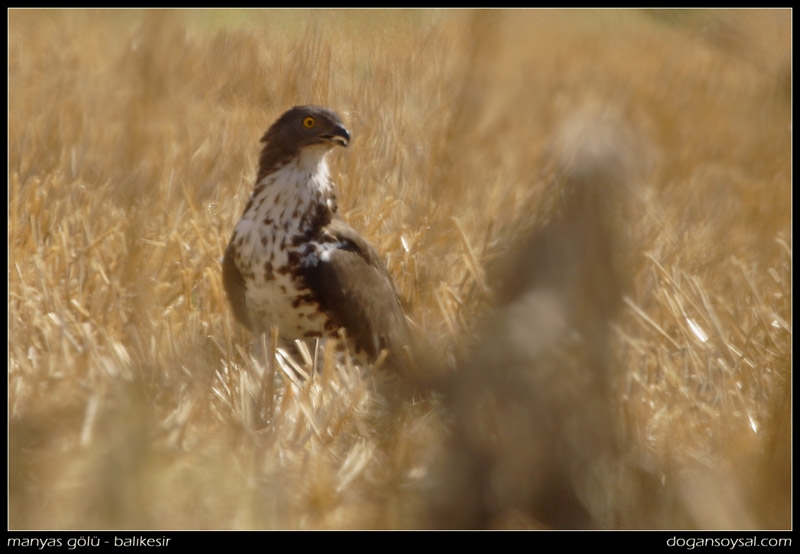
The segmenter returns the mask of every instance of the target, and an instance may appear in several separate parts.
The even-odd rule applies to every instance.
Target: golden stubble
[[[446,429],[438,404],[427,400],[398,407],[375,392],[380,370],[366,377],[321,350],[299,360],[255,344],[231,317],[220,283],[220,257],[252,186],[260,136],[275,116],[294,104],[317,103],[341,112],[355,139],[329,156],[344,217],[375,245],[395,278],[415,327],[445,352],[472,341],[474,322],[492,302],[491,268],[526,231],[547,221],[551,182],[547,156],[565,122],[579,110],[626,120],[641,141],[640,179],[619,228],[630,247],[619,254],[628,283],[624,311],[611,325],[620,381],[615,406],[636,454],[699,511],[693,521],[700,527],[788,528],[791,325],[790,26],[787,11],[439,11],[279,10],[245,11],[12,10],[9,15],[9,434],[10,528],[218,528],[409,528],[426,526],[424,490]],[[725,509],[693,500],[720,486],[731,491]],[[705,484],[715,471],[738,485]],[[318,356],[326,357],[327,373],[308,371]]]

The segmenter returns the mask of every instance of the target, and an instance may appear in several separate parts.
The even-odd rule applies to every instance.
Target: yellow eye
[[[303,124],[305,128],[309,129],[313,128],[315,124],[315,120],[313,117],[309,116],[305,118],[304,117]]]

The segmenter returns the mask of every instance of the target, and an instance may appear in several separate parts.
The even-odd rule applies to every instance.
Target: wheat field
[[[614,520],[594,518],[596,528],[790,529],[791,525],[791,10],[153,10],[14,10],[9,10],[8,306],[9,529],[417,529],[440,526],[430,507],[449,492],[439,487],[448,446],[450,410],[467,409],[429,393],[388,400],[381,367],[366,372],[328,360],[326,372],[308,371],[310,360],[274,356],[268,338],[260,344],[235,322],[221,287],[220,258],[254,184],[261,134],[279,114],[295,104],[320,104],[341,113],[354,142],[329,156],[342,216],[378,249],[398,285],[410,322],[437,350],[420,369],[458,377],[465,353],[504,339],[481,333],[479,322],[494,307],[496,269],[526,234],[549,221],[553,189],[551,158],[574,117],[621,121],[632,140],[615,147],[636,166],[635,181],[613,226],[625,245],[615,252],[624,281],[622,307],[607,323],[615,386],[604,402],[625,440],[625,457],[654,478],[658,489],[645,501],[621,488],[610,502]],[[485,524],[493,528],[547,528],[536,512],[500,505]],[[654,504],[669,498],[650,520],[637,519],[644,502]]]

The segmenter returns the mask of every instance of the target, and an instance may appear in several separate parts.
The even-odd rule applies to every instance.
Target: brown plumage
[[[326,155],[336,145],[347,147],[351,136],[336,113],[316,106],[298,106],[287,111],[265,132],[255,189],[234,231],[223,260],[223,284],[234,314],[238,321],[255,333],[266,333],[272,325],[277,325],[281,339],[290,340],[317,337],[336,337],[343,327],[353,352],[373,361],[384,348],[397,355],[408,343],[408,328],[392,278],[376,251],[337,215],[335,187],[329,177]]]

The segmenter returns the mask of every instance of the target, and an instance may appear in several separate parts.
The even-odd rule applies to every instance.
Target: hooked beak
[[[321,138],[325,140],[342,146],[347,147],[350,141],[350,135],[346,128],[342,126],[338,125],[332,129],[332,131],[321,136]]]

